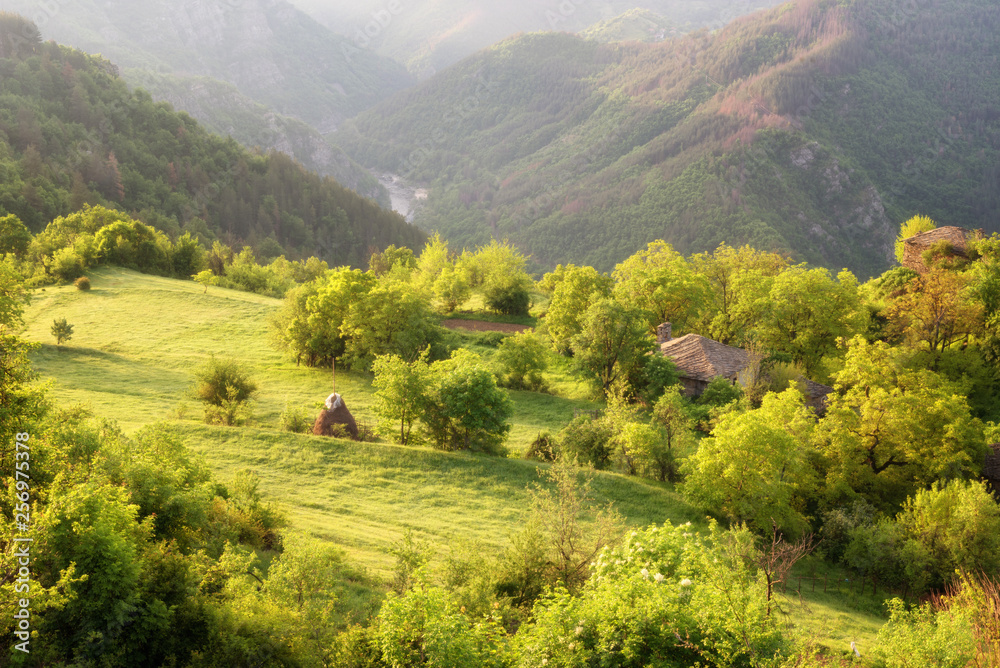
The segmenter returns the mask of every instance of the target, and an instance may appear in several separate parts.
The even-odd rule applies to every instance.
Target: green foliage
[[[645,362],[646,354],[652,350],[654,344],[648,335],[641,311],[609,299],[601,299],[590,306],[584,314],[580,333],[572,338],[571,346],[576,364],[589,376],[599,394],[606,395],[613,383],[628,376]]]
[[[375,359],[372,369],[374,376],[371,384],[375,389],[375,411],[379,418],[378,428],[380,433],[397,437],[400,444],[409,444],[412,439],[411,433],[414,424],[422,415],[426,407],[427,397],[432,382],[426,351],[419,358],[409,363],[395,355],[380,356]]]
[[[610,297],[613,282],[610,277],[599,273],[591,267],[578,267],[574,265],[559,265],[556,271],[545,275],[542,280],[542,285],[552,293],[545,319],[547,331],[556,350],[565,353],[570,352],[572,338],[581,333],[583,317],[591,304],[598,299]]]
[[[52,43],[33,45],[15,60],[1,59],[0,131],[6,139],[0,152],[0,171],[4,176],[0,192],[0,217],[16,215],[30,231],[39,232],[48,221],[74,213],[90,203],[138,213],[134,217],[175,239],[187,231],[206,243],[223,234],[234,242],[261,244],[270,238],[290,253],[302,256],[317,254],[334,263],[361,266],[368,258],[369,246],[418,245],[426,236],[394,213],[332,181],[309,171],[283,154],[254,155],[231,139],[211,135],[187,114],[174,112],[139,88],[132,92],[109,61]],[[199,268],[183,260],[164,266],[162,257],[142,256],[134,267],[151,261],[157,273],[195,272]],[[106,247],[108,254],[120,257],[119,238],[130,245],[140,240],[133,234],[116,234]],[[74,280],[71,258],[62,257],[60,271],[46,271],[62,280]],[[74,250],[85,268],[93,265],[79,247]]]
[[[616,266],[614,273],[616,299],[641,309],[646,313],[646,321],[652,333],[659,324],[669,322],[679,330],[685,330],[698,311],[702,309],[707,296],[707,282],[704,276],[696,274],[688,261],[663,240],[650,242],[647,248],[636,253]]]
[[[758,532],[769,533],[774,524],[793,536],[808,527],[801,504],[814,485],[806,454],[813,422],[802,402],[802,396],[793,389],[782,393],[768,395],[759,410],[723,415],[714,430],[712,437],[701,441],[697,452],[686,460],[683,467],[686,477],[683,487],[685,496],[701,506],[721,513],[735,523],[747,523]]]
[[[848,343],[844,368],[834,376],[840,393],[831,396],[826,414],[817,433],[819,445],[827,460],[826,493],[831,498],[859,495],[881,509],[894,509],[918,488],[928,486],[944,476],[967,477],[979,468],[984,452],[982,425],[971,416],[967,400],[957,392],[957,388],[939,375],[929,370],[912,370],[906,367],[913,353],[891,348],[883,342],[868,343],[859,336]]]
[[[251,401],[256,395],[258,387],[246,368],[234,360],[218,360],[213,356],[195,375],[196,381],[195,396],[206,404],[206,421],[228,425],[239,424],[244,420]]]
[[[356,368],[368,369],[379,355],[396,355],[411,360],[428,346],[437,342],[441,335],[426,299],[410,285],[389,277],[379,280],[372,274],[341,267],[287,293],[283,310],[272,319],[272,330],[277,342],[296,357],[316,366],[329,364],[336,359]]]
[[[723,667],[756,666],[777,668],[792,652],[774,616],[768,615],[764,578],[743,556],[752,550],[752,539],[746,531],[727,533],[714,529],[709,539],[692,532],[688,525],[674,526],[667,524],[631,533],[619,547],[604,551],[596,561],[593,576],[577,597],[557,588],[536,605],[533,624],[520,630],[516,639],[519,666],[553,665],[582,667],[599,663],[626,667],[656,665],[675,667],[702,665]]]
[[[930,489],[919,490],[907,501],[897,519],[906,538],[919,546],[926,555],[926,576],[931,587],[938,588],[954,579],[955,573],[1000,573],[1000,507],[982,482],[968,482],[957,480],[945,483],[935,483]]]
[[[559,451],[556,439],[551,433],[546,431],[539,434],[530,444],[525,454],[525,458],[542,462],[553,462],[557,460],[559,456]]]
[[[495,376],[481,364],[481,360],[470,354],[456,354],[449,360],[434,363],[430,369],[435,382],[428,394],[423,419],[430,437],[438,448],[449,450],[477,450],[492,454],[501,454],[511,427],[509,420],[513,413],[513,404],[506,391],[498,387]]]
[[[544,390],[545,384],[542,374],[548,367],[548,349],[537,334],[530,332],[520,332],[503,339],[497,348],[497,361],[502,371],[503,384],[508,388],[538,391]]]
[[[888,668],[915,668],[919,666],[938,668],[966,668],[974,656],[974,638],[969,618],[959,610],[935,610],[933,604],[927,603],[910,610],[902,600],[895,599],[889,602],[890,620],[879,633],[874,655]]]
[[[898,262],[902,263],[904,252],[904,240],[919,233],[930,231],[937,228],[937,225],[930,217],[922,215],[916,215],[902,223],[895,244],[895,257]]]
[[[88,291],[92,288],[89,278],[85,276],[82,276],[74,281],[74,285],[78,290],[83,291]]]
[[[62,343],[71,339],[73,334],[73,325],[69,324],[65,317],[54,320],[51,329],[52,336],[56,339],[57,345],[61,345]]]
[[[22,258],[26,253],[31,242],[32,237],[28,229],[16,215],[7,215],[5,216],[0,216],[0,256],[9,253]]]
[[[607,467],[610,462],[612,452],[610,442],[613,432],[610,425],[604,421],[588,415],[581,415],[575,418],[559,433],[559,440],[560,450],[563,456],[576,463],[589,466],[599,470]]]
[[[308,412],[303,408],[287,408],[279,415],[279,426],[282,430],[294,433],[305,433],[311,431],[313,422]]]

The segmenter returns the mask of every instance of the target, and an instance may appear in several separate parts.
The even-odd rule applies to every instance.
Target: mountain
[[[352,39],[358,49],[379,53],[405,64],[412,73],[425,78],[456,63],[463,58],[520,32],[555,31],[579,32],[598,22],[610,20],[636,8],[660,15],[665,21],[663,28],[685,32],[703,27],[717,28],[740,15],[777,4],[778,0],[573,0],[543,2],[532,0],[510,0],[501,3],[484,0],[435,0],[431,2],[415,2],[411,0],[356,0],[352,2],[331,2],[327,0],[290,0],[296,5],[333,30]]]
[[[715,34],[703,31],[655,44],[603,44],[567,34],[533,34],[514,37],[481,52],[412,89],[404,91],[344,125],[333,139],[361,163],[429,186],[429,196],[415,223],[439,231],[458,245],[477,245],[492,236],[507,237],[533,255],[540,268],[569,261],[607,269],[651,240],[664,237],[684,253],[710,249],[722,242],[777,249],[801,260],[871,276],[889,266],[899,222],[919,212],[945,223],[997,231],[1000,208],[1000,16],[991,0],[927,0],[913,12],[890,0],[800,0],[733,21]]]
[[[249,243],[271,255],[284,251],[293,256],[317,255],[333,264],[364,265],[372,249],[394,244],[418,247],[426,237],[393,212],[387,211],[328,178],[320,178],[279,152],[262,155],[243,149],[235,141],[210,134],[186,113],[179,113],[140,90],[132,93],[111,62],[51,42],[43,44],[36,26],[18,16],[0,12],[0,214],[17,214],[35,233],[53,218],[78,209],[85,203],[109,205],[132,214],[174,236],[188,230],[209,241],[218,238],[235,245]]]
[[[629,41],[646,42],[656,42],[678,36],[680,32],[677,27],[661,16],[650,11],[641,9],[633,9],[621,15],[600,21],[579,32],[580,36],[587,39],[608,43]]]
[[[5,10],[32,17],[45,37],[90,53],[98,53],[123,68],[212,77],[233,84],[244,94],[275,112],[302,120],[326,133],[340,122],[413,82],[402,66],[372,52],[355,49],[351,41],[327,29],[283,0],[191,0],[180,3],[163,0],[78,0],[51,4],[42,0],[4,0]]]
[[[41,0],[4,0],[3,9],[34,18],[45,37],[90,53],[99,53],[121,67],[129,85],[145,87],[156,100],[165,100],[186,111],[210,129],[233,137],[246,146],[284,151],[321,175],[329,175],[360,193],[388,204],[388,193],[373,178],[322,137],[344,120],[414,82],[403,66],[373,52],[355,48],[350,40],[329,30],[288,3],[277,0],[197,0],[175,3],[158,0],[85,0],[51,3]]]
[[[390,208],[389,194],[374,176],[312,127],[301,121],[272,111],[242,94],[235,86],[207,77],[160,74],[144,70],[126,70],[122,77],[133,86],[138,86],[149,92],[154,99],[168,102],[176,109],[184,110],[211,132],[232,137],[244,146],[279,151],[288,155],[310,170],[324,176],[331,176],[339,183],[366,197],[376,200],[384,208]]]

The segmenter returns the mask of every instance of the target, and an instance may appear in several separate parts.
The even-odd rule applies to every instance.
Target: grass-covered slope
[[[36,233],[51,219],[81,208],[85,202],[123,209],[172,235],[188,230],[210,241],[218,236],[231,244],[260,244],[272,237],[292,256],[316,255],[333,264],[364,265],[373,247],[383,248],[390,244],[418,247],[426,237],[400,217],[331,180],[308,172],[283,154],[255,155],[233,141],[210,134],[187,114],[175,112],[167,104],[154,102],[146,92],[131,92],[110,62],[52,43],[43,43],[32,25],[15,16],[0,13],[0,215],[14,213]]]
[[[890,262],[893,238],[901,221],[921,211],[950,224],[995,230],[1000,209],[996,166],[1000,161],[1000,118],[997,114],[1000,44],[996,6],[987,0],[950,0],[908,9],[888,0],[799,0],[735,20],[717,33],[702,32],[656,44],[600,44],[565,34],[527,34],[498,44],[355,118],[334,139],[360,161],[431,185],[430,196],[416,223],[440,231],[459,245],[480,243],[491,234],[515,241],[543,266],[570,261],[608,268],[653,239],[665,238],[683,252],[711,249],[723,241],[785,251],[799,259],[869,275],[883,271]]]
[[[114,419],[129,430],[164,420],[194,449],[206,457],[217,477],[225,481],[242,468],[254,469],[262,478],[262,491],[285,507],[292,525],[344,546],[356,561],[384,573],[393,561],[386,551],[409,528],[443,557],[452,539],[479,540],[496,549],[524,522],[531,504],[525,487],[539,481],[537,464],[518,459],[493,458],[382,443],[356,443],[279,431],[278,416],[287,408],[306,407],[312,415],[332,389],[331,371],[299,367],[269,347],[266,318],[279,307],[279,300],[217,288],[204,289],[194,283],[154,277],[106,267],[91,274],[93,289],[84,293],[70,286],[36,291],[27,315],[26,338],[42,343],[32,358],[37,371],[52,384],[50,395],[61,407],[83,404],[99,416]],[[191,396],[194,370],[212,355],[240,360],[249,367],[260,386],[253,427],[212,427],[201,422],[201,407]],[[698,518],[667,485],[602,473],[592,485],[598,500],[612,501],[633,525]],[[524,392],[514,394],[516,409],[510,447],[520,453],[540,430],[556,430],[573,418],[574,409],[590,403]],[[374,424],[369,376],[338,371],[336,385],[358,421]],[[57,347],[49,331],[54,318],[64,317],[75,327],[71,341]]]

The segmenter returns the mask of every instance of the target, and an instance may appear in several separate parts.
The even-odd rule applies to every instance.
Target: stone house
[[[662,354],[672,359],[678,370],[685,395],[693,397],[700,395],[715,378],[721,377],[744,386],[754,381],[751,354],[740,348],[733,347],[696,334],[690,334],[677,338],[671,338],[672,328],[670,323],[663,323],[657,329],[657,343]],[[804,378],[800,378],[807,388],[806,402],[821,415],[825,410],[826,398],[834,389]]]
[[[968,251],[972,241],[982,238],[982,230],[971,230],[954,226],[944,226],[929,231],[916,234],[903,241],[903,256],[902,265],[919,273],[925,273],[928,269],[923,259],[923,253],[936,244],[942,242],[950,244],[954,255],[963,258],[968,258]]]

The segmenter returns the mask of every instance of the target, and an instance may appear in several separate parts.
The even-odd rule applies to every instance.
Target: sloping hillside
[[[911,13],[886,0],[800,0],[737,20],[717,33],[700,33],[658,44],[600,44],[564,34],[528,35],[505,41],[355,118],[335,138],[360,162],[431,185],[429,200],[415,222],[439,231],[460,245],[479,243],[491,235],[510,237],[545,267],[566,261],[591,263],[605,270],[652,239],[663,237],[685,252],[709,249],[723,241],[785,251],[800,259],[870,275],[887,267],[898,223],[919,211],[951,224],[997,230],[1000,121],[997,110],[1000,33],[995,5],[986,0],[932,2]]]
[[[36,370],[53,384],[49,393],[60,408],[83,405],[101,417],[114,419],[130,432],[150,423],[165,422],[186,444],[203,455],[219,480],[230,480],[237,470],[252,469],[260,476],[265,497],[281,502],[293,527],[345,547],[355,561],[384,575],[392,569],[389,549],[407,529],[414,529],[443,560],[453,539],[479,540],[497,550],[525,518],[530,504],[526,487],[538,481],[538,464],[524,460],[486,457],[381,443],[358,443],[279,431],[279,414],[290,408],[315,413],[331,389],[330,370],[301,367],[273,349],[268,340],[267,318],[281,307],[280,300],[213,287],[206,292],[194,282],[155,277],[115,268],[101,268],[90,273],[93,289],[84,293],[69,285],[37,291],[26,314],[26,338],[43,344],[32,357]],[[201,408],[192,396],[193,372],[212,355],[245,363],[260,387],[251,428],[206,426],[203,422]],[[654,522],[698,520],[700,516],[666,485],[607,473],[595,479],[594,492],[601,501],[613,501],[633,525],[640,526]],[[541,429],[557,430],[572,419],[576,407],[591,407],[590,403],[518,391],[511,446],[521,452]],[[336,385],[357,420],[373,426],[372,392],[368,375],[338,371]],[[73,339],[57,347],[50,333],[51,321],[64,316],[74,327]]]
[[[361,195],[375,200],[386,209],[390,207],[389,193],[372,174],[356,163],[341,149],[330,142],[313,127],[300,120],[274,112],[243,94],[233,85],[208,77],[161,74],[145,70],[128,69],[122,75],[132,88],[137,86],[149,91],[154,100],[169,102],[175,109],[186,111],[209,131],[233,138],[246,147],[280,151],[321,176],[328,176]]]
[[[232,83],[244,94],[276,112],[296,118],[327,132],[343,120],[412,82],[403,67],[372,52],[353,49],[350,41],[328,30],[283,0],[194,0],[178,4],[161,0],[80,0],[72,2],[47,3],[40,0],[6,0],[3,9],[32,18],[46,37],[91,53],[99,53],[122,68],[140,68],[156,72],[206,76]]]
[[[51,43],[43,44],[33,26],[18,17],[0,14],[0,175],[0,213],[16,214],[35,232],[55,217],[79,209],[84,203],[101,204],[123,209],[173,235],[189,230],[209,241],[219,237],[232,244],[266,245],[269,254],[316,255],[332,263],[364,265],[372,248],[390,244],[420,246],[425,237],[401,218],[331,180],[312,174],[282,154],[256,155],[242,148],[233,140],[210,135],[187,114],[175,112],[163,103],[156,103],[144,92],[131,93],[111,62]]]
[[[573,0],[546,2],[534,0],[509,0],[505,2],[491,2],[487,0],[440,0],[420,3],[377,0],[332,3],[325,0],[290,0],[334,31],[350,38],[358,48],[388,56],[406,65],[411,72],[425,78],[454,64],[465,57],[520,32],[551,31],[579,32],[600,21],[610,21],[635,8],[657,13],[666,23],[658,27],[686,32],[704,27],[718,28],[735,18],[758,9],[775,5],[779,0]],[[620,35],[628,39],[630,33],[626,32]]]

